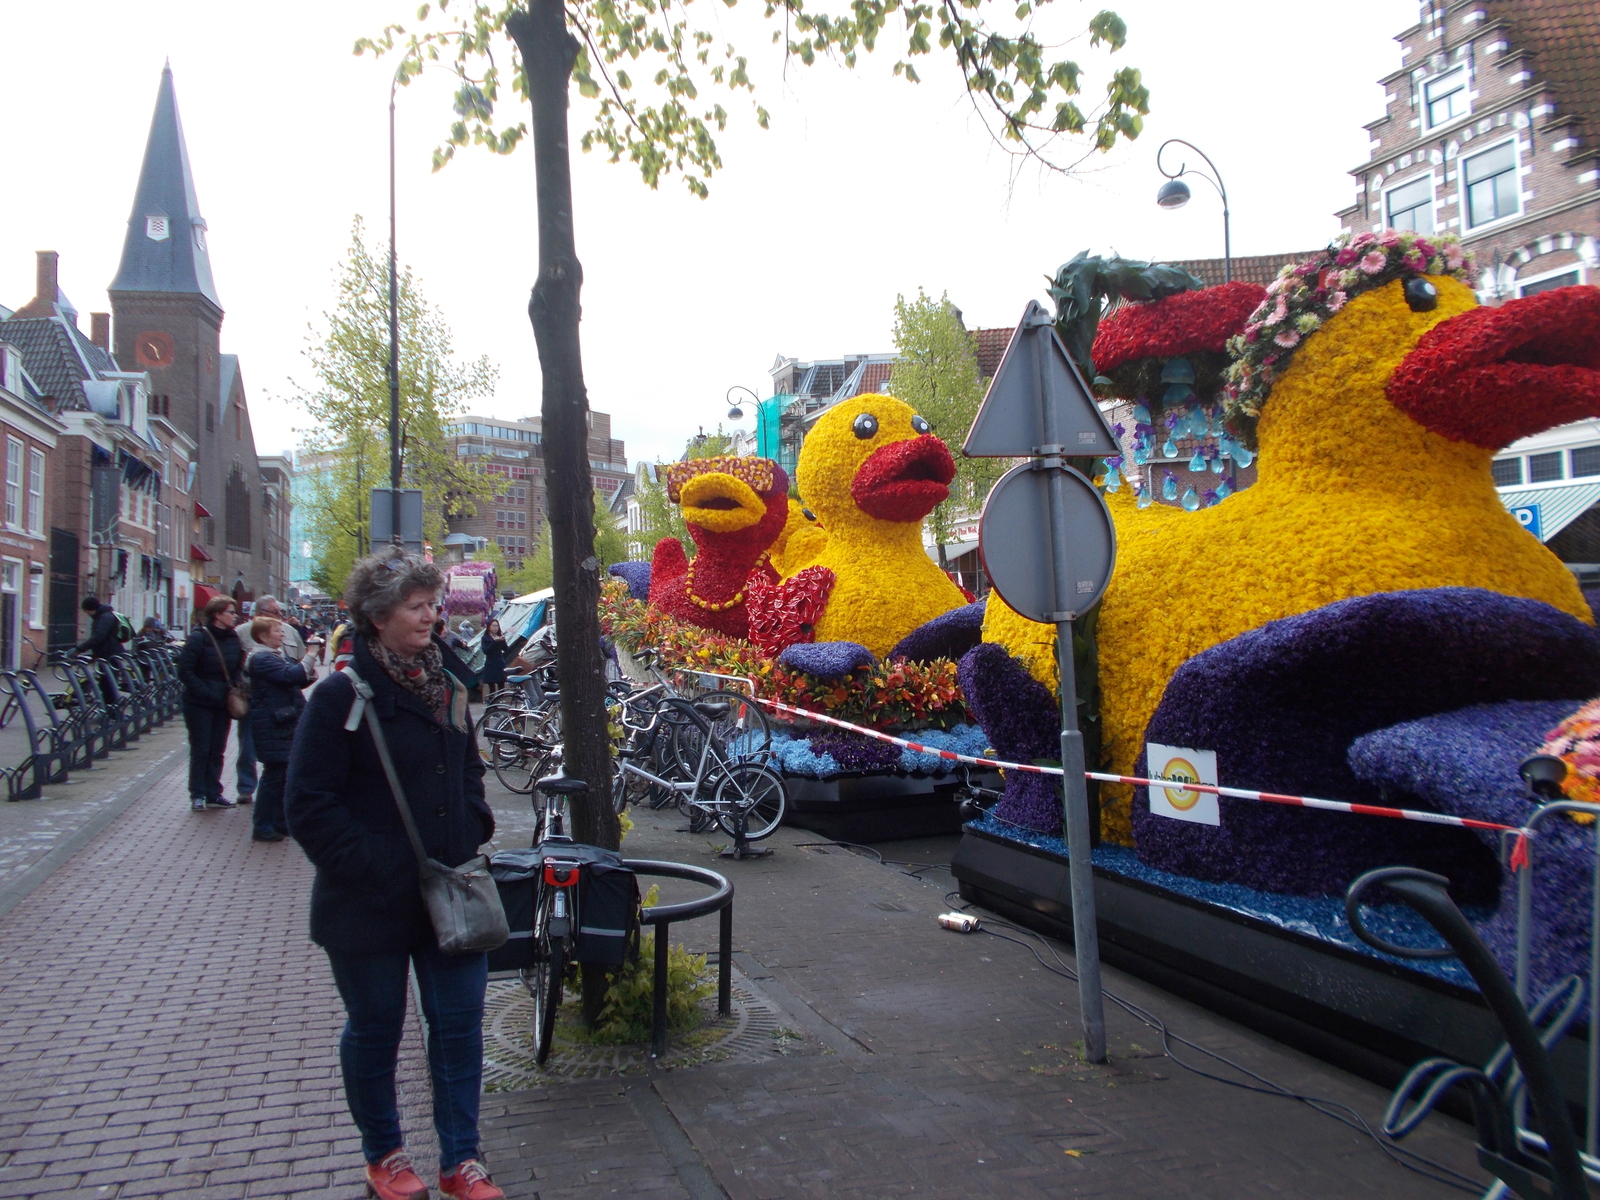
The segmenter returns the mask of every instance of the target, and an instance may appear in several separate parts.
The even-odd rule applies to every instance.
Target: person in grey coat
[[[285,632],[289,626],[274,616],[253,617],[249,628],[251,641],[257,648],[248,661],[251,680],[251,706],[249,721],[253,736],[254,753],[262,767],[253,816],[253,841],[281,842],[288,832],[284,811],[284,791],[290,753],[301,712],[305,709],[304,689],[317,679],[313,662],[296,662],[287,657]]]

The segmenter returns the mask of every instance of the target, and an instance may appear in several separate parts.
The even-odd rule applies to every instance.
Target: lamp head
[[[730,421],[739,421],[743,419],[744,415],[742,409],[737,403],[729,408],[727,416]]]
[[[1548,754],[1535,754],[1523,760],[1518,769],[1531,796],[1545,800],[1561,799],[1563,795],[1561,785],[1567,774],[1567,764],[1559,757]]]
[[[1167,181],[1159,188],[1156,200],[1158,206],[1167,209],[1175,209],[1183,206],[1191,199],[1191,192],[1188,186],[1180,179],[1173,178]]]

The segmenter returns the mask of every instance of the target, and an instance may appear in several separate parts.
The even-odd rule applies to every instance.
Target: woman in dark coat
[[[482,1023],[487,976],[486,954],[442,954],[421,898],[418,865],[366,720],[347,730],[357,696],[352,673],[370,687],[374,710],[427,856],[453,867],[467,861],[494,835],[494,819],[484,797],[484,770],[466,708],[466,686],[448,673],[432,630],[444,579],[436,567],[389,549],[357,563],[344,589],[354,630],[349,663],[313,690],[291,750],[286,795],[288,827],[316,868],[310,907],[310,937],[325,949],[348,1016],[340,1047],[347,1101],[362,1137],[370,1194],[381,1200],[421,1200],[429,1193],[404,1152],[393,1076],[406,1013],[408,965],[415,970],[426,1025],[441,1169],[439,1191],[458,1200],[504,1200],[480,1160],[477,1127],[482,1071]]]
[[[263,765],[253,813],[253,840],[265,842],[282,841],[287,833],[283,801],[288,761],[299,717],[306,704],[303,692],[316,678],[314,662],[310,655],[298,663],[283,652],[286,623],[273,616],[257,616],[251,621],[250,637],[259,648],[250,658],[251,700],[250,716],[256,759]]]
[[[199,626],[190,632],[180,653],[177,670],[184,690],[184,714],[190,749],[189,794],[193,811],[234,807],[234,802],[223,798],[221,776],[228,735],[232,721],[225,706],[229,682],[239,682],[243,656],[241,644],[233,627],[238,617],[234,600],[226,596],[215,596],[205,605]]]
[[[481,679],[487,691],[500,688],[505,683],[508,645],[498,620],[490,620],[481,640],[481,644],[485,657],[485,663],[481,673]]]

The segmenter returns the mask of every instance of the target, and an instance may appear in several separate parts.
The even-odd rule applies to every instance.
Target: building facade
[[[548,512],[541,418],[534,416],[513,420],[470,414],[453,419],[446,432],[452,451],[486,478],[483,498],[477,500],[475,514],[450,518],[448,543],[455,548],[493,543],[503,552],[508,570],[519,570],[535,550]],[[611,437],[611,415],[592,411],[588,415],[588,454],[595,493],[609,506],[630,477],[623,441]]]
[[[6,331],[0,326],[0,433],[5,437],[4,496],[0,527],[0,668],[9,670],[40,665],[47,644],[46,605],[49,556],[46,532],[50,527],[51,475],[54,453],[66,426],[50,413],[35,383],[25,372],[21,348],[4,340]]]
[[[1385,90],[1385,114],[1366,126],[1372,140],[1369,160],[1350,171],[1356,186],[1356,202],[1337,214],[1347,231],[1394,229],[1457,234],[1474,255],[1479,299],[1488,304],[1568,284],[1600,283],[1600,82],[1600,7],[1591,0],[1423,0],[1418,23],[1398,35],[1402,67],[1380,80]]]

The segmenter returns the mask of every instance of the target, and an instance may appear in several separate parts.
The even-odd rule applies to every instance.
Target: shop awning
[[[209,601],[220,594],[218,590],[204,584],[196,583],[193,588],[195,593],[192,608],[197,611],[202,610]]]
[[[191,543],[190,559],[205,562],[210,562],[215,561],[213,557],[199,545]]]
[[[206,507],[197,500],[195,503],[195,515],[201,517],[211,517],[212,515]]]
[[[1545,543],[1600,500],[1600,480],[1591,481],[1554,483],[1546,486],[1504,489],[1499,494],[1503,504],[1527,530]]]

